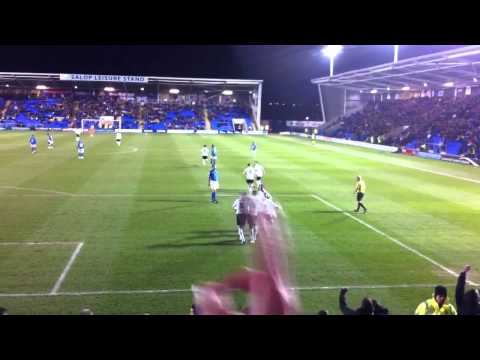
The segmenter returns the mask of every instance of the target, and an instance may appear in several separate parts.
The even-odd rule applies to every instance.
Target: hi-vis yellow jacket
[[[454,306],[450,304],[446,300],[440,309],[438,304],[433,297],[419,304],[415,312],[415,315],[457,315],[457,312]]]

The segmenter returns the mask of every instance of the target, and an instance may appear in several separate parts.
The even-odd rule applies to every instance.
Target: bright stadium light
[[[387,91],[390,91],[390,87],[387,87]]]
[[[410,89],[410,87],[408,86],[404,86],[404,88],[403,86],[401,90],[405,91],[409,91]]]
[[[116,90],[112,87],[108,87],[108,86],[104,88],[104,91],[107,92],[113,92]]]
[[[473,82],[477,82],[478,81],[477,78],[473,78]]]
[[[454,83],[452,82],[447,82],[443,85],[446,87],[453,87],[454,85]]]
[[[238,101],[235,99],[233,99],[233,102],[236,103]]]
[[[47,86],[43,85],[37,85],[36,88],[38,90],[46,90],[47,88]]]
[[[372,94],[376,94],[378,91],[375,89],[374,89],[369,92]]]
[[[9,88],[11,86],[8,84],[6,84],[5,87]]]
[[[395,65],[398,61],[399,45],[394,45],[394,63]]]
[[[330,59],[330,77],[332,77],[333,76],[334,60],[337,55],[340,54],[343,49],[343,45],[327,45],[322,51],[323,54]]]
[[[428,87],[428,85],[426,82],[424,83],[423,84],[424,87]]]
[[[140,91],[144,91],[145,90],[143,86],[142,88],[141,86]]]
[[[166,98],[164,98],[163,101],[166,102],[169,100]]]
[[[169,92],[171,94],[176,95],[180,93],[180,90],[178,89],[170,89]]]
[[[307,117],[306,115],[305,120],[309,121],[310,119],[308,115]]]
[[[233,95],[233,91],[231,90],[224,90],[222,93],[222,95],[229,96]]]
[[[78,86],[76,85],[75,84],[74,89],[78,89]]]

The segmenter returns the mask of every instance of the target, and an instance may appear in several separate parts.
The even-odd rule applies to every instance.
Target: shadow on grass
[[[228,230],[220,230],[216,231],[199,231],[193,232],[180,240],[178,243],[168,243],[156,244],[145,247],[152,250],[156,249],[177,248],[202,247],[219,246],[240,246],[240,241],[239,243],[237,232]],[[193,242],[196,240],[206,240],[206,242]],[[215,239],[219,239],[216,242]]]

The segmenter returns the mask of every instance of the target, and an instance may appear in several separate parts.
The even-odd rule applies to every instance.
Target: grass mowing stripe
[[[347,150],[343,148],[333,147],[328,144],[322,143],[322,149],[326,149],[330,151],[352,156],[357,157],[363,158],[371,161],[375,161],[384,163],[387,162],[388,164],[410,169],[424,172],[436,175],[448,177],[473,183],[480,184],[480,180],[455,175],[447,173],[434,170],[431,170],[414,166],[408,165],[401,163],[392,162],[388,162],[384,160],[377,159],[373,159],[364,153],[355,151],[354,149],[349,149]],[[302,141],[297,141],[305,145],[312,147],[312,144]],[[282,137],[277,137],[282,139],[286,139],[288,138]]]
[[[312,194],[312,197],[320,201],[326,205],[342,213],[357,222],[388,239],[407,250],[421,257],[436,266],[453,276],[458,278],[459,274],[416,250],[396,239],[378,229],[358,218],[341,209],[327,201],[317,195]],[[471,281],[467,281],[470,285],[479,286],[478,284]]]

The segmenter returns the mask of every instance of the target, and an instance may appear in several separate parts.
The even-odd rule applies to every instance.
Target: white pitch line
[[[67,245],[78,244],[78,242],[0,242],[0,246],[4,245],[5,246],[24,245],[29,245],[33,246],[38,245]]]
[[[54,285],[50,293],[51,295],[55,295],[58,291],[70,269],[84,244],[83,242],[80,242],[75,249],[68,262],[60,276]]]
[[[313,194],[311,196],[316,199],[320,201],[326,205],[340,212],[344,215],[348,217],[366,227],[380,235],[386,238],[410,252],[422,258],[451,275],[458,278],[459,274],[429,257],[423,254],[417,250],[405,244],[389,235],[369,224],[345,211],[325,200],[317,195]],[[471,281],[467,281],[470,285],[479,286],[478,284]]]
[[[101,153],[96,155],[111,155],[124,154],[128,154],[138,152],[139,149],[137,147],[133,147],[133,149],[128,151],[111,152],[107,153]]]
[[[46,192],[46,194],[0,194],[0,197],[50,197],[61,196],[95,198],[104,198],[113,197],[111,198],[120,197],[118,198],[126,197],[124,198],[133,197],[171,197],[173,198],[178,197],[182,198],[187,197],[208,197],[211,195],[209,193],[201,194],[163,194],[159,193],[155,194],[116,194],[94,193],[70,193],[53,191],[41,189],[27,188],[15,188],[18,190],[28,190],[35,191]],[[275,194],[275,196],[280,197],[290,197],[311,196],[308,194],[293,194]],[[217,194],[218,197],[238,197],[241,191],[239,189],[238,194]],[[13,186],[8,188],[14,188]]]
[[[0,189],[4,189],[21,190],[33,191],[49,193],[53,194],[70,196],[75,195],[71,193],[58,191],[50,190],[35,188],[20,187],[14,186],[6,186],[0,185]]]
[[[84,296],[107,295],[124,295],[147,294],[160,294],[183,293],[191,293],[193,289],[161,289],[139,290],[116,290],[94,291],[72,292],[40,293],[0,293],[0,298],[29,297],[48,297],[71,296]],[[342,288],[355,289],[394,289],[399,288],[403,289],[416,288],[434,288],[437,284],[395,284],[393,285],[356,285],[334,286],[300,287],[294,287],[293,290],[304,291],[321,291],[338,290]],[[446,286],[455,286],[453,283]]]

